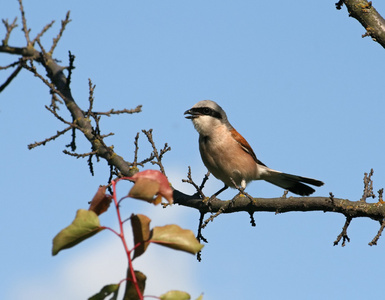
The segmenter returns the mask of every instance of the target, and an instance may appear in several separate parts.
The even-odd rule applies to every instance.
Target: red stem
[[[133,268],[131,256],[131,252],[128,247],[125,237],[124,233],[123,224],[120,213],[119,204],[117,200],[116,185],[117,182],[119,179],[116,181],[112,179],[113,193],[113,197],[116,208],[118,220],[119,222],[120,232],[118,235],[122,241],[125,250],[127,255],[129,266],[133,284],[134,284],[138,295],[140,300],[143,300],[143,296],[141,292],[136,278],[134,269]]]

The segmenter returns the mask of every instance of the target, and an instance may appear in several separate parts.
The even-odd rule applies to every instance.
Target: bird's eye
[[[203,110],[203,113],[206,115],[210,115],[211,113],[211,109],[207,107],[206,106]]]

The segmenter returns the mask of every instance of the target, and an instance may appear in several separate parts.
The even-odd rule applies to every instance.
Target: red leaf
[[[112,196],[108,194],[105,194],[106,188],[106,186],[100,186],[97,192],[90,203],[89,211],[93,211],[98,215],[100,215],[106,211],[107,211],[112,200]]]
[[[143,254],[146,250],[149,244],[148,240],[150,239],[150,229],[149,225],[151,221],[147,216],[139,214],[135,215],[136,214],[132,214],[130,220],[131,218],[132,231],[133,229],[134,243],[135,245],[140,244],[136,248],[135,247],[133,259]]]
[[[171,205],[173,202],[173,191],[168,181],[166,176],[159,171],[153,170],[147,170],[136,173],[133,177],[126,177],[136,183],[129,192],[129,196],[135,198],[145,200],[156,205],[161,202],[161,197],[164,197]],[[158,196],[155,199],[154,196]]]

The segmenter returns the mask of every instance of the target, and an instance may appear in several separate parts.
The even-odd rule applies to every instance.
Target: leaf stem
[[[113,193],[113,197],[114,203],[116,207],[117,215],[119,224],[120,232],[118,235],[120,238],[122,242],[127,255],[129,265],[129,269],[131,274],[132,281],[135,286],[136,291],[140,300],[143,300],[143,296],[140,290],[136,277],[134,269],[132,263],[131,254],[131,250],[129,249],[125,238],[123,226],[123,222],[120,214],[119,203],[117,199],[116,186],[117,181],[113,180],[112,181]]]

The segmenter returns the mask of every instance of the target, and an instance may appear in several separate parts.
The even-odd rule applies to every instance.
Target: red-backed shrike
[[[315,179],[283,173],[269,168],[258,159],[248,142],[235,130],[229,122],[225,112],[216,102],[209,100],[205,100],[199,102],[184,113],[187,119],[191,119],[195,128],[199,134],[199,147],[201,156],[205,166],[216,178],[224,182],[225,187],[215,194],[216,196],[225,189],[229,187],[234,187],[232,180],[239,186],[246,187],[246,184],[253,180],[264,180],[298,195],[305,196],[312,194],[315,190],[306,184],[317,186],[322,186],[323,182]]]

